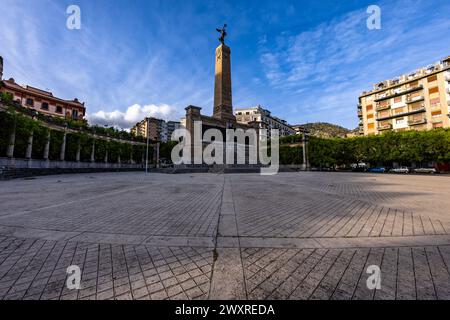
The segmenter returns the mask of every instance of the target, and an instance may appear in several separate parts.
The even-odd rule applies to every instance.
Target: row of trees
[[[394,162],[401,164],[408,165],[412,163],[424,163],[428,162],[445,163],[450,162],[450,129],[435,129],[437,130],[422,131],[389,132],[385,134],[381,135],[347,138],[339,138],[323,139],[314,137],[310,137],[308,145],[308,158],[311,165],[316,167],[347,166],[354,163],[369,163],[373,165],[383,165],[390,166]]]

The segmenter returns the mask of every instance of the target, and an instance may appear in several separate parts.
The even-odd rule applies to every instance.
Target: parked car
[[[392,173],[404,173],[406,174],[410,172],[408,167],[402,166],[403,167],[394,168],[389,171]]]
[[[413,172],[418,173],[423,173],[434,174],[439,172],[434,168],[417,168],[413,170],[415,171]]]
[[[385,173],[386,171],[387,170],[383,167],[373,167],[375,168],[371,168],[367,171],[369,172],[374,173]]]

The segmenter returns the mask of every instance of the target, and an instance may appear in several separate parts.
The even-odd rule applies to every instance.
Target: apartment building
[[[268,135],[271,129],[279,129],[280,136],[285,136],[292,135],[296,134],[296,130],[287,123],[286,121],[271,115],[271,112],[259,105],[258,106],[249,108],[240,108],[235,110],[236,121],[239,123],[247,124],[251,122],[256,122],[259,124],[259,128],[269,130]]]
[[[167,140],[171,140],[172,133],[177,129],[179,129],[181,127],[181,123],[180,122],[172,121],[168,121],[167,124]]]
[[[379,134],[387,131],[426,130],[443,127],[450,127],[450,56],[441,61],[405,75],[376,84],[371,91],[361,93],[357,109],[359,120],[359,134],[364,135]]]
[[[71,100],[67,100],[56,97],[51,92],[26,85],[26,86],[17,84],[13,78],[7,80],[3,80],[3,58],[0,56],[0,92],[10,94],[13,100],[19,103],[24,107],[32,109],[46,115],[76,120],[84,120],[86,109],[84,103],[80,103],[77,98]]]
[[[151,140],[164,142],[168,141],[168,129],[166,121],[152,117],[148,117],[139,122],[131,129],[131,133],[136,136],[141,136],[147,139],[147,134]]]

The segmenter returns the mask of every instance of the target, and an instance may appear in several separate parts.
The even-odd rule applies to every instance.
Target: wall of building
[[[418,70],[414,75],[402,76],[395,80],[389,80],[379,84],[371,92],[362,94],[359,99],[358,110],[358,116],[360,120],[360,133],[367,135],[380,133],[391,130],[397,131],[410,130],[427,130],[442,127],[450,127],[449,111],[449,104],[450,60],[445,60],[440,63],[429,67]]]

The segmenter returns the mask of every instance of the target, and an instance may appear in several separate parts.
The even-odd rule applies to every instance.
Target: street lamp
[[[149,119],[147,116],[146,121],[146,133],[147,137],[146,142],[146,162],[145,169],[146,175],[148,172],[148,160],[149,142]]]

